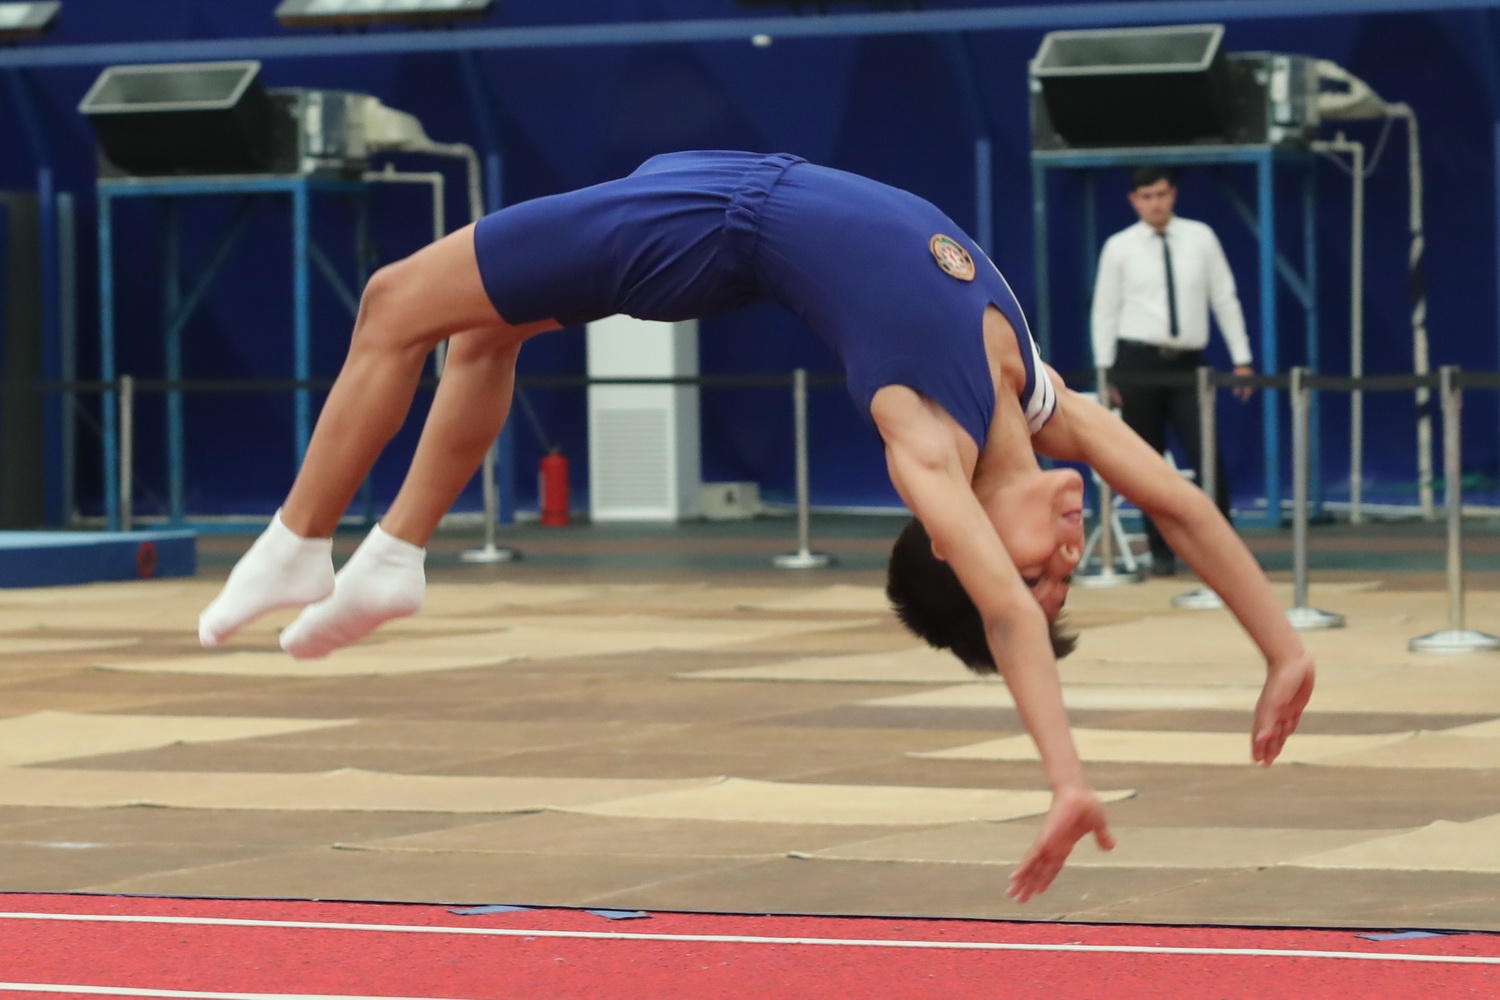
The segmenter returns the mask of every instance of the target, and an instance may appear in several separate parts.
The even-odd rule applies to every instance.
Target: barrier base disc
[[[1085,588],[1096,589],[1110,588],[1137,584],[1143,582],[1144,574],[1142,570],[1119,572],[1110,567],[1094,573],[1074,575],[1073,585]]]
[[[1500,637],[1473,630],[1461,629],[1447,629],[1415,638],[1409,641],[1409,650],[1415,652],[1447,654],[1458,654],[1479,651],[1488,651],[1500,649]]]
[[[1339,628],[1345,627],[1345,617],[1339,614],[1306,607],[1294,607],[1287,610],[1286,615],[1293,628],[1299,630],[1317,630]]]
[[[460,555],[460,561],[467,563],[474,563],[487,564],[506,563],[518,560],[521,556],[517,550],[506,547],[487,545],[480,548],[463,551]]]
[[[1205,588],[1200,589],[1173,597],[1170,602],[1172,607],[1190,610],[1206,610],[1221,609],[1225,606],[1222,600],[1213,590]]]
[[[829,554],[803,550],[798,552],[782,554],[773,557],[772,563],[776,568],[791,569],[802,569],[823,568],[834,564],[836,560]]]

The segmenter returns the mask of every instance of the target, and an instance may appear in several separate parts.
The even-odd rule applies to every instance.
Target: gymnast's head
[[[1081,477],[1072,469],[1038,471],[980,500],[1026,586],[1031,590],[1049,621],[1054,655],[1060,659],[1073,650],[1077,636],[1065,627],[1062,611],[1083,544]],[[919,520],[911,520],[895,541],[888,568],[887,595],[896,614],[908,629],[937,649],[950,649],[966,666],[978,673],[995,673],[996,667],[979,611]]]

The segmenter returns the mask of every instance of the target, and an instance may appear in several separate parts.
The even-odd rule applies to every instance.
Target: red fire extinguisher
[[[569,498],[568,461],[555,446],[541,459],[539,475],[539,494],[541,510],[541,524],[545,526],[560,526],[569,524]]]

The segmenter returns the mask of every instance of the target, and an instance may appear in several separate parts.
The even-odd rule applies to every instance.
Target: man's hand
[[[1047,889],[1061,869],[1077,841],[1092,832],[1101,850],[1112,850],[1116,844],[1109,831],[1103,806],[1089,788],[1056,792],[1042,829],[1030,850],[1011,877],[1007,894],[1022,903]]]
[[[1238,386],[1233,389],[1234,396],[1241,402],[1247,402],[1252,396],[1254,392],[1254,386]],[[1255,374],[1254,368],[1249,365],[1236,366],[1233,370],[1233,374],[1237,376],[1250,376]]]
[[[1267,679],[1255,710],[1252,732],[1252,759],[1268,767],[1279,755],[1287,738],[1294,732],[1314,687],[1315,671],[1311,658],[1306,658],[1292,663],[1268,667]]]

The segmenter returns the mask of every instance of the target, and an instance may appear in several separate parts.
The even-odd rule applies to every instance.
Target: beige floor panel
[[[1224,923],[1294,927],[1368,928],[1375,931],[1420,928],[1471,928],[1491,932],[1495,927],[1494,899],[1500,898],[1500,876],[1471,873],[1332,870],[1274,867],[1233,871],[1206,871],[1202,877],[1112,902],[1094,893],[1067,916],[1076,921],[1185,924]],[[1114,872],[1097,870],[1078,873],[1086,880]],[[1359,995],[1358,1000],[1387,999],[1378,992]]]
[[[1494,719],[1441,730],[1440,735],[1469,737],[1485,739],[1500,739],[1500,719]]]
[[[235,652],[118,664],[118,669],[186,673],[267,676],[345,676],[428,672],[494,665],[520,659],[554,659],[593,654],[617,654],[662,649],[715,648],[752,640],[814,632],[830,626],[820,622],[728,620],[639,616],[560,616],[511,618],[503,630],[442,637],[379,639],[341,650],[321,660],[299,661],[280,653]]]
[[[1185,869],[1064,869],[1047,893],[1023,905],[1005,896],[1009,873],[1003,867],[986,865],[912,865],[782,859],[754,862],[732,869],[706,872],[625,891],[599,894],[588,901],[590,905],[761,913],[805,913],[996,918],[1033,921],[1068,919],[1084,908],[1151,897],[1178,887],[1190,885],[1216,872]],[[1002,985],[985,994],[997,997],[1009,995]],[[889,995],[903,996],[897,984]]]
[[[1295,867],[1433,871],[1462,871],[1500,873],[1500,815],[1467,822],[1437,821],[1423,828],[1377,839],[1368,840],[1288,862]]]
[[[1167,827],[1136,828],[1115,827],[1116,849],[1101,851],[1090,837],[1080,842],[1068,860],[1068,867],[1233,869],[1277,864],[1372,839],[1380,831],[1257,828]],[[1026,855],[1038,831],[1036,824],[967,823],[940,829],[900,834],[827,848],[805,855],[815,860],[895,862],[913,863],[1015,865]]]
[[[772,818],[779,822],[812,824],[923,825],[980,819],[998,821],[1046,813],[1051,793],[1039,791],[1014,791],[971,788],[926,788],[893,786],[796,784],[730,778],[711,784],[574,808],[576,812],[598,815],[752,822]],[[1103,802],[1118,801],[1134,794],[1130,790],[1098,792]]]
[[[498,665],[514,658],[496,650],[488,637],[496,633],[483,633],[472,636],[472,648],[467,652],[424,651],[413,643],[392,643],[361,645],[339,651],[323,659],[297,660],[282,652],[246,652],[230,651],[198,656],[188,656],[112,663],[111,669],[136,672],[261,677],[343,677],[434,672]]]
[[[1452,769],[1490,769],[1500,771],[1500,740],[1441,733],[1420,732],[1401,742],[1352,753],[1335,755],[1318,761],[1318,765],[1350,767]]]
[[[1259,668],[1263,661],[1255,647],[1225,610],[1150,616],[1126,623],[1101,626],[1082,631],[1076,656],[1082,661],[1118,664],[1194,664],[1226,666],[1243,670],[1247,665]]]
[[[839,584],[824,588],[794,591],[789,593],[783,589],[777,596],[741,602],[739,606],[767,610],[796,611],[865,612],[875,614],[889,613],[890,604],[883,587]]]
[[[102,639],[28,637],[17,635],[2,635],[0,639],[0,656],[16,656],[33,654],[63,652],[82,652],[131,646],[139,644],[141,640],[137,637],[106,638]]]
[[[175,844],[183,848],[182,866],[190,865],[199,848],[250,843],[281,850],[329,846],[341,840],[397,838],[474,822],[476,818],[424,813],[301,811],[182,810],[121,807],[109,809],[75,809],[33,810],[39,816],[28,823],[0,826],[0,843],[38,845],[140,845]]]
[[[92,714],[57,711],[44,711],[0,720],[0,766],[13,766],[161,747],[172,743],[234,740],[350,725],[354,720]]]
[[[1248,736],[1242,733],[1174,732],[1089,729],[1078,728],[1073,731],[1081,758],[1087,762],[1136,762],[1170,764],[1242,765],[1249,761],[1250,748]],[[1277,761],[1282,764],[1327,763],[1327,758],[1408,740],[1412,733],[1360,735],[1294,735]],[[1013,761],[1038,760],[1037,752],[1030,736],[1016,736],[931,752],[915,752],[909,755],[917,758]]]
[[[530,812],[553,807],[571,807],[704,786],[713,779],[680,780],[474,777],[400,775],[348,769],[320,773],[124,772],[12,768],[0,768],[0,805],[31,805],[85,807],[144,805],[182,808],[324,810],[468,813]]]
[[[1064,701],[1068,708],[1077,710],[1252,709],[1259,694],[1259,686],[1202,685],[1196,686],[1077,684],[1065,684],[1063,690]],[[904,695],[893,696],[861,702],[865,705],[901,708],[1003,709],[1015,707],[1008,689],[1002,682],[981,682]]]
[[[1435,657],[1416,667],[1390,667],[1379,669],[1362,669],[1356,665],[1362,662],[1356,653],[1335,658],[1325,657],[1320,661],[1319,681],[1308,710],[1323,712],[1402,712],[1414,714],[1461,714],[1500,713],[1500,658],[1454,657]]]
[[[1171,598],[1198,589],[1200,585],[1189,575],[1180,578],[1148,579],[1139,584],[1115,588],[1092,589],[1075,586],[1069,595],[1068,610],[1077,613],[1112,612],[1131,612],[1149,615],[1159,615],[1171,608]],[[1314,581],[1311,585],[1312,597],[1328,600],[1335,594],[1341,601],[1354,600],[1353,596],[1373,592],[1380,584],[1376,581]],[[1272,590],[1280,602],[1288,606],[1292,604],[1293,590],[1291,584],[1272,582]],[[1185,615],[1205,615],[1211,612],[1181,612]]]
[[[1450,673],[1442,675],[1406,669],[1361,670],[1340,659],[1320,661],[1319,679],[1307,711],[1319,713],[1427,715],[1469,715],[1500,710],[1500,665],[1489,663],[1486,670],[1459,669],[1450,663]],[[1197,668],[1189,666],[1160,667],[1074,664],[1066,660],[1063,666],[1064,701],[1075,710],[1252,709],[1260,690],[1260,681],[1242,671],[1235,672],[1238,681],[1206,684],[1181,683],[1199,678]],[[967,683],[929,691],[883,697],[861,704],[903,708],[998,709],[1014,707],[1004,683]],[[1117,683],[1124,677],[1131,679],[1129,684]]]
[[[0,589],[0,611],[14,607],[56,607],[64,604],[84,614],[93,606],[115,605],[127,602],[149,602],[154,605],[181,600],[211,599],[220,585],[212,581],[196,579],[166,579],[162,580],[109,582],[51,587]]]
[[[779,857],[791,852],[809,852],[880,836],[888,827],[750,822],[746,823],[655,819],[551,813],[510,816],[498,821],[469,824],[446,829],[339,844],[340,849],[395,852],[502,854],[528,853],[547,856],[618,854],[622,856],[709,857]]]
[[[531,608],[557,604],[562,605],[594,600],[606,593],[608,588],[599,585],[535,584],[500,581],[488,581],[479,586],[473,584],[433,582],[429,584],[422,613],[437,616],[476,615],[492,611],[497,617],[516,607]]]
[[[967,671],[951,653],[922,646],[896,652],[880,652],[841,656],[810,657],[761,665],[724,668],[681,673],[678,677],[691,680],[742,680],[891,683],[916,684],[951,683],[964,677]]]
[[[477,866],[473,857],[447,854],[405,854],[398,864],[386,853],[322,849],[143,874],[75,886],[89,891],[262,898],[275,897],[480,904],[583,905],[601,893],[623,892],[696,873],[756,863],[751,859],[636,857],[608,855],[545,859],[520,855],[489,855]]]

